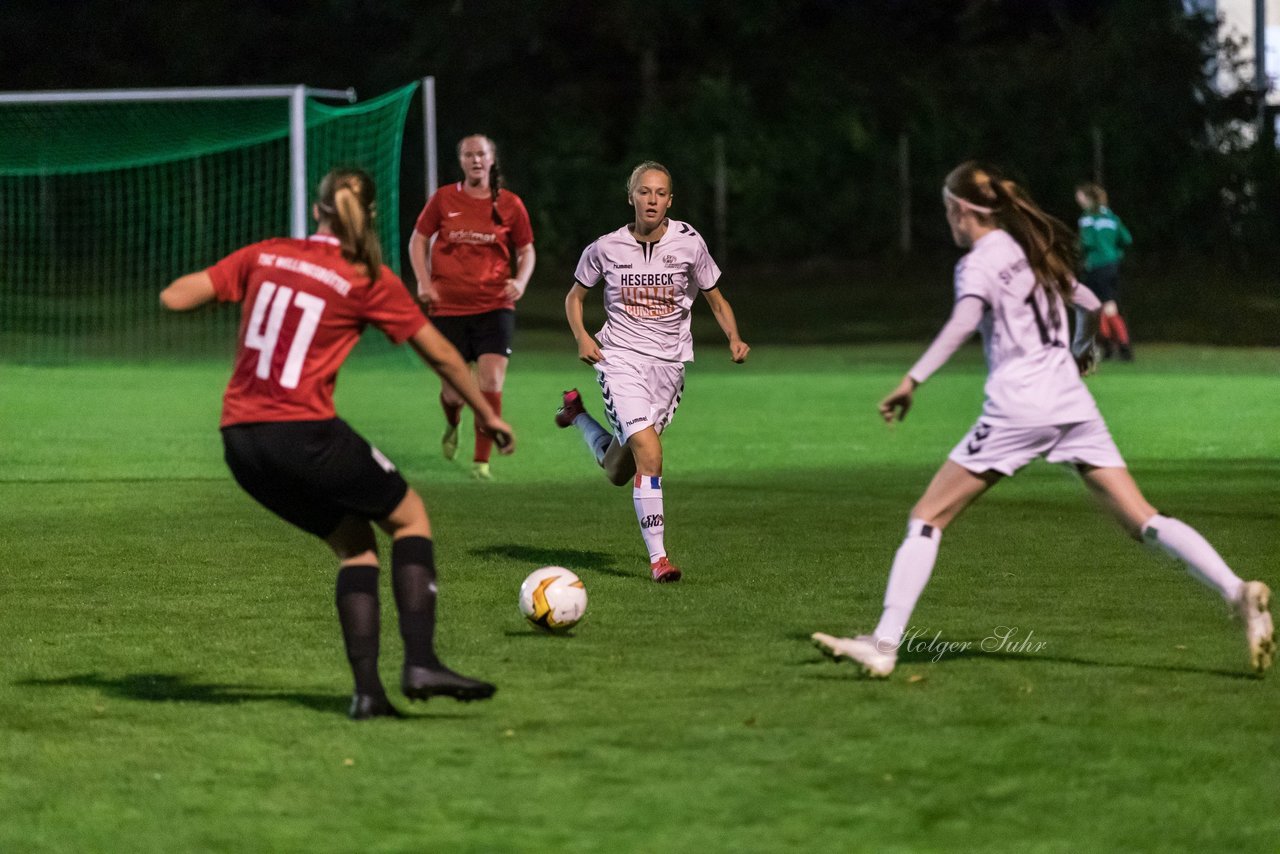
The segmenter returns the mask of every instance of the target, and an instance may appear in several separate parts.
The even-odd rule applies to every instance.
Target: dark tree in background
[[[172,2],[129,4],[65,1],[0,5],[0,26],[8,36],[0,64],[7,89],[307,82],[319,86],[355,86],[368,97],[429,73],[438,77],[443,181],[453,178],[452,142],[465,133],[484,130],[499,141],[510,181],[530,203],[542,250],[564,260],[591,238],[626,221],[622,181],[633,162],[649,157],[665,161],[676,173],[676,214],[712,229],[712,140],[723,134],[730,176],[728,234],[733,258],[882,257],[894,253],[898,231],[897,139],[905,133],[911,149],[913,229],[922,249],[945,243],[936,190],[949,167],[970,156],[1006,165],[1052,212],[1073,220],[1072,186],[1092,174],[1094,127],[1103,139],[1107,185],[1145,250],[1263,258],[1277,239],[1274,182],[1246,149],[1231,145],[1233,122],[1251,117],[1248,98],[1225,99],[1208,87],[1207,63],[1217,50],[1212,23],[1187,16],[1178,0],[860,0],[761,0],[449,2],[272,0],[240,3]],[[422,202],[420,145],[411,116],[404,197],[408,218]]]

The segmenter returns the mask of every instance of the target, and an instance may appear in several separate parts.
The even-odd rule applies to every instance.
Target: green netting
[[[130,358],[227,352],[239,314],[231,306],[162,317],[157,292],[176,276],[205,267],[247,242],[290,233],[290,177],[287,99],[267,101],[131,102],[0,106],[0,348],[0,358],[27,361],[63,361],[80,358]],[[312,188],[332,165],[355,165],[369,170],[379,185],[380,226],[388,264],[399,270],[398,223],[399,164],[405,116],[416,84],[356,106],[336,107],[307,102],[308,180]]]
[[[308,149],[308,186],[316,187],[325,173],[335,165],[358,166],[373,175],[378,188],[377,219],[386,263],[399,274],[400,268],[398,215],[399,207],[399,178],[404,124],[411,98],[419,84],[415,83],[360,104],[336,108],[313,100],[307,103]]]
[[[0,104],[0,175],[43,175],[110,171],[192,158],[289,136],[289,101],[278,98],[261,100],[94,103]]]

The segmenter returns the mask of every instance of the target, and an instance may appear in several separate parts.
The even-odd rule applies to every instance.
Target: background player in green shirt
[[[1077,185],[1075,197],[1083,212],[1078,222],[1083,261],[1083,283],[1099,297],[1103,304],[1100,316],[1099,336],[1104,358],[1111,358],[1117,347],[1121,360],[1131,361],[1133,357],[1127,326],[1118,308],[1118,268],[1125,249],[1132,244],[1132,237],[1123,223],[1107,206],[1107,193],[1102,186],[1094,182],[1085,182]]]

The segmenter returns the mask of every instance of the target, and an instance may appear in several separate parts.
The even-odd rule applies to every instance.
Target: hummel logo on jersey
[[[616,263],[612,265],[613,269],[632,269],[634,265],[630,264],[620,264]]]
[[[627,421],[625,426],[629,426],[646,420],[646,417],[642,416]]]

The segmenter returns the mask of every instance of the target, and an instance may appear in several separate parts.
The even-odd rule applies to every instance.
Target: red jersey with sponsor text
[[[330,235],[314,235],[308,239],[273,238],[240,249],[208,269],[218,300],[243,303],[236,359],[224,398],[221,426],[246,423],[321,420],[335,417],[333,394],[338,370],[368,324],[379,327],[396,345],[408,340],[427,322],[402,281],[385,265],[375,282],[343,258],[338,240]]]
[[[437,235],[431,250],[431,275],[440,296],[430,311],[433,316],[456,316],[478,314],[504,308],[514,308],[514,302],[503,295],[507,279],[513,276],[512,252],[534,243],[528,212],[519,196],[504,189],[500,190],[495,204],[502,223],[494,222],[494,202],[489,195],[478,198],[468,195],[460,182],[442,187],[432,196],[417,220],[416,231],[427,238]]]

